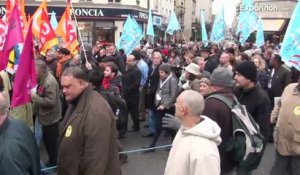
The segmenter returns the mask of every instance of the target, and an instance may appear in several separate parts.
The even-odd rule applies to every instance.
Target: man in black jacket
[[[284,89],[287,85],[291,83],[291,73],[287,68],[283,67],[283,63],[281,59],[281,56],[277,54],[273,54],[271,59],[270,61],[271,65],[273,68],[270,72],[270,79],[268,85],[268,94],[272,103],[271,104],[273,107],[274,105],[274,98],[279,97],[281,97],[281,95]]]
[[[156,107],[154,103],[155,99],[155,95],[158,88],[160,79],[159,74],[159,66],[161,65],[162,61],[162,56],[160,52],[154,52],[152,56],[152,61],[150,67],[149,65],[148,78],[146,84],[147,89],[146,98],[146,108],[149,109],[149,132],[142,137],[151,137],[155,135],[156,131],[156,127],[157,111]]]
[[[124,74],[126,67],[125,60],[121,55],[117,53],[116,48],[116,46],[114,45],[110,45],[112,46],[109,46],[107,50],[108,50],[108,54],[107,55],[103,60],[103,62],[107,62],[111,61],[115,63],[118,67],[121,73]]]
[[[270,124],[271,104],[267,94],[256,82],[256,67],[254,63],[250,61],[245,61],[241,63],[236,67],[236,74],[234,78],[235,82],[235,85],[238,89],[235,90],[235,94],[237,97],[240,103],[246,106],[247,111],[251,114],[253,118],[259,126],[261,132],[264,137],[268,139],[268,135]]]
[[[139,123],[139,88],[141,77],[141,73],[138,67],[137,68],[137,63],[135,59],[134,55],[130,55],[127,57],[126,66],[126,70],[124,74],[123,75],[123,79],[122,83],[123,87],[123,95],[127,105],[127,107],[133,121],[133,127],[128,130],[129,131],[139,131],[140,128]]]

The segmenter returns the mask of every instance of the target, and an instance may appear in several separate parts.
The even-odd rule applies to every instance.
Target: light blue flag
[[[181,30],[181,27],[176,16],[175,12],[173,11],[172,11],[169,21],[169,23],[167,27],[166,32],[167,33],[171,35],[173,35],[175,31],[180,30]]]
[[[119,49],[123,48],[125,52],[126,55],[128,55],[132,52],[134,48],[140,44],[140,41],[143,37],[143,32],[141,28],[134,18],[129,15],[124,25],[123,29],[122,34],[116,45],[118,49]]]
[[[205,25],[205,21],[204,14],[203,10],[201,10],[201,28],[202,42],[203,42],[205,47],[208,45],[208,40],[207,33]]]
[[[225,28],[226,26],[224,18],[224,6],[222,6],[221,13],[219,13],[214,22],[213,29],[212,28],[211,38],[210,40],[214,43],[218,43],[225,39]]]
[[[296,68],[296,69],[300,71],[300,21],[300,1],[298,1],[290,21],[286,32],[284,38],[283,42],[281,47],[280,54],[283,60],[288,66],[292,66]]]
[[[53,10],[51,13],[50,23],[54,31],[55,29],[56,31],[57,25],[58,27],[58,22],[56,16],[56,14]]]
[[[257,47],[260,47],[264,45],[265,43],[264,38],[264,34],[262,21],[260,17],[259,16],[258,23],[256,37],[256,43],[255,43]]]
[[[256,30],[257,22],[257,14],[253,5],[253,1],[251,0],[242,0],[241,8],[238,20],[237,33],[237,34],[240,33],[240,40],[239,40],[242,45],[245,45],[246,40],[247,40],[251,33],[255,31]]]
[[[154,37],[154,31],[153,24],[152,11],[153,10],[149,9],[149,14],[148,21],[147,30],[146,34],[150,36]]]

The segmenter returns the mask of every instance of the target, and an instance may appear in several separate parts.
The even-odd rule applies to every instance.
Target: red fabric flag
[[[32,17],[33,24],[33,28],[32,28],[34,36],[37,37],[39,37],[41,24],[41,15],[43,11],[45,11],[47,15],[48,14],[47,5],[46,1],[44,0],[40,5],[38,9],[35,12]]]
[[[40,44],[40,51],[42,55],[45,55],[47,50],[52,48],[54,46],[58,44],[58,40],[57,39],[54,31],[50,23],[48,16],[44,10],[43,9],[41,16],[41,23],[39,40]]]
[[[32,88],[36,86],[37,83],[36,76],[34,57],[34,53],[33,48],[34,48],[32,28],[32,23],[30,23],[29,29],[26,37],[23,50],[20,56],[20,58],[17,71],[15,77],[13,85],[13,90],[12,101],[11,106],[14,107],[22,105],[27,103],[31,101],[30,93]]]
[[[68,4],[65,11],[58,24],[56,31],[57,34],[61,36],[63,40],[66,47],[67,48],[70,50],[71,54],[75,55],[78,51],[78,47],[79,43],[78,44],[76,30],[73,25],[72,22],[70,11],[71,11],[70,4]]]
[[[11,16],[11,17],[9,20],[8,29],[8,33],[7,33],[4,45],[3,56],[1,59],[0,64],[0,70],[2,70],[6,68],[8,60],[8,56],[10,52],[14,47],[17,43],[23,43],[23,37],[21,24],[19,11],[17,6],[16,5],[13,9]]]
[[[0,18],[0,51],[2,51],[4,46],[5,38],[6,27],[6,23]]]

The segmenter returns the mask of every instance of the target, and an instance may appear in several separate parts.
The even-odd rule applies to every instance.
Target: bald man
[[[232,71],[233,68],[230,63],[230,55],[227,53],[223,53],[220,58],[219,61],[219,67],[223,67],[231,71]]]
[[[133,121],[133,126],[127,131],[139,131],[140,128],[139,123],[139,89],[141,78],[141,72],[137,66],[137,62],[134,55],[128,55],[126,63],[126,70],[124,74],[123,75],[122,83],[123,87],[123,96],[126,102],[128,108],[128,112],[129,112],[131,116]]]
[[[165,175],[174,175],[178,174],[191,175],[220,175],[220,159],[218,150],[218,146],[221,142],[220,134],[221,130],[219,126],[212,120],[205,116],[201,115],[204,109],[204,100],[202,95],[196,91],[190,90],[186,90],[179,95],[176,101],[175,105],[176,109],[175,116],[181,120],[182,125],[179,130],[173,142],[171,150],[168,159],[165,171]]]
[[[39,151],[36,142],[32,133],[30,129],[23,122],[8,118],[8,110],[6,100],[2,92],[0,92],[0,175],[18,175],[25,174],[36,175],[40,175],[40,166]]]

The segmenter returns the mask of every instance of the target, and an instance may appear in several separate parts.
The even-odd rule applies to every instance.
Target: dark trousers
[[[127,106],[128,110],[128,113],[130,113],[133,123],[133,129],[139,130],[140,129],[139,122],[139,99],[138,97],[134,99],[136,100],[134,101],[131,100],[133,99],[127,100],[126,101]]]
[[[277,150],[275,154],[277,154],[276,155],[274,163],[270,174],[273,175],[299,175],[300,173],[300,156],[284,156],[279,154]]]
[[[43,136],[43,141],[45,145],[47,153],[48,153],[49,157],[48,167],[49,166],[55,166],[57,162],[58,146],[58,123],[56,123],[51,125],[45,126],[43,124],[42,128]]]
[[[160,136],[161,132],[163,128],[162,127],[162,119],[165,115],[167,113],[174,115],[175,111],[175,108],[173,107],[169,108],[171,109],[157,110],[157,115],[158,113],[156,123],[156,132],[153,139],[151,144],[150,147],[154,147],[155,146],[157,141]],[[170,130],[166,130],[171,134],[172,140],[173,140],[176,134],[176,131]]]

